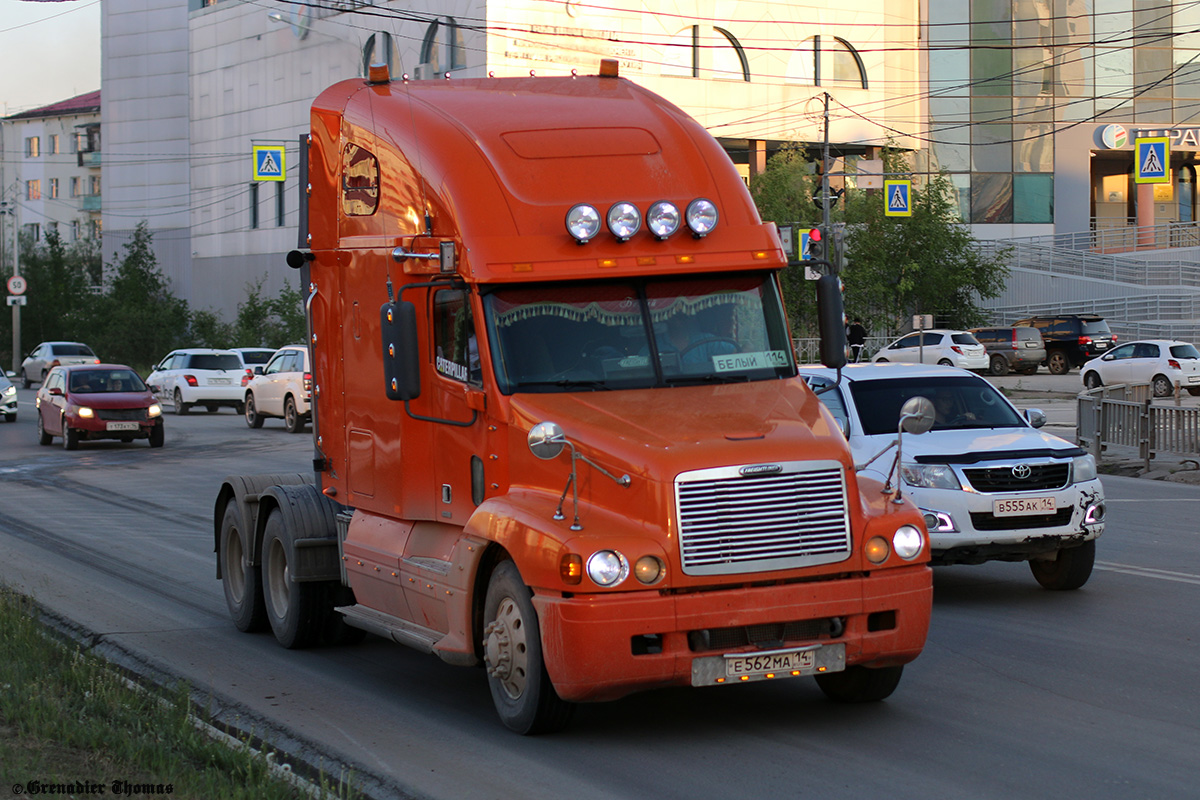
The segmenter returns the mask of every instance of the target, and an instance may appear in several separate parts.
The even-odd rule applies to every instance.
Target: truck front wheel
[[[546,671],[542,655],[539,627],[530,593],[513,561],[504,561],[497,566],[490,578],[485,601],[484,658],[487,668],[489,686],[497,712],[505,726],[521,735],[557,731],[566,726],[575,707],[559,698]]]
[[[220,535],[220,560],[223,588],[230,614],[238,630],[245,632],[262,631],[268,626],[261,584],[261,573],[259,567],[251,564],[244,547],[241,535],[241,518],[235,503],[231,500],[226,506],[222,521]]]
[[[280,511],[274,510],[269,514],[264,531],[262,561],[263,592],[267,619],[278,642],[285,648],[298,649],[317,644],[323,636],[327,614],[333,610],[325,601],[325,587],[319,582],[296,582],[291,579],[290,564],[293,551],[293,532],[288,530]]]
[[[844,671],[817,675],[815,679],[819,687],[827,697],[838,702],[851,703],[859,703],[880,701],[890,696],[898,686],[902,675],[903,666],[895,666],[879,668],[871,668],[855,665],[847,667]]]

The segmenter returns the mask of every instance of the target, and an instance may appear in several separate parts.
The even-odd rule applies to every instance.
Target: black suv
[[[1107,323],[1102,317],[1092,314],[1060,314],[1062,315],[1031,317],[1017,321],[1013,326],[1028,326],[1036,328],[1041,332],[1047,351],[1046,363],[1051,373],[1057,375],[1065,374],[1089,359],[1102,355],[1111,349],[1117,337],[1110,330]]]

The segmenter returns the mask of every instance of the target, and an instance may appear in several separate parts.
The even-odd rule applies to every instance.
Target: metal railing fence
[[[1200,457],[1200,408],[1180,406],[1178,386],[1174,405],[1154,404],[1149,384],[1132,384],[1100,387],[1080,393],[1077,398],[1077,443],[1086,449],[1100,462],[1105,449],[1111,446],[1134,448],[1148,471],[1152,459],[1159,454]]]

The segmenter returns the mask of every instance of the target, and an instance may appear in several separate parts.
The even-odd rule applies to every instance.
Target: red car
[[[138,374],[128,366],[111,364],[85,364],[53,367],[36,395],[38,444],[50,445],[54,436],[62,436],[66,450],[75,450],[81,440],[116,439],[127,442],[137,439],[148,439],[151,447],[161,447],[165,441],[161,407]]]

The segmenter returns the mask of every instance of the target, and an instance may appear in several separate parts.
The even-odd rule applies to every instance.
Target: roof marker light
[[[686,216],[687,225],[695,238],[703,238],[715,228],[718,220],[718,210],[713,202],[705,198],[696,198],[687,205]]]

